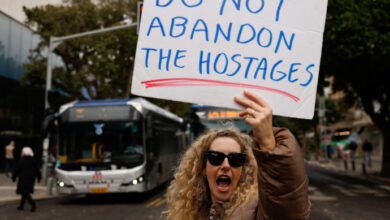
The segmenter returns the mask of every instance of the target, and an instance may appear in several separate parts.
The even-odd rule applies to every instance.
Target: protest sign
[[[132,84],[132,93],[143,96],[241,109],[233,100],[233,96],[241,96],[244,89],[250,90],[262,96],[273,108],[273,114],[301,118],[313,118],[326,12],[327,0],[146,0],[144,4],[142,19],[137,48]]]

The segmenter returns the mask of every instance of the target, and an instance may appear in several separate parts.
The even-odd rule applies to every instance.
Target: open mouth
[[[228,176],[222,176],[218,177],[218,178],[216,182],[218,187],[223,187],[221,188],[227,187],[229,186],[231,182],[231,178]]]

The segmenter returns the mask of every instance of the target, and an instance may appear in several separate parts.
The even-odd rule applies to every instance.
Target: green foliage
[[[390,103],[390,86],[388,86],[390,79],[390,13],[390,0],[329,0],[327,20],[325,31],[321,70],[323,76],[334,76],[335,82],[334,89],[345,91],[350,97],[353,96],[363,104],[365,110],[371,117],[377,126],[384,130],[390,123],[389,113]],[[374,102],[378,103],[380,107],[379,111],[374,111]]]
[[[61,57],[64,65],[53,69],[53,88],[68,92],[74,99],[85,99],[80,89],[85,87],[91,99],[106,98],[127,98],[130,94],[130,88],[137,40],[136,29],[132,28],[69,40],[62,43],[54,51],[57,56]],[[131,18],[135,22],[137,18],[137,0],[100,0],[96,5],[90,0],[64,0],[64,4],[60,6],[47,5],[42,7],[24,8],[27,18],[26,24],[37,29],[37,33],[41,36],[42,40],[37,48],[32,51],[29,57],[29,63],[23,64],[27,71],[22,80],[24,84],[41,88],[45,84],[47,59],[45,50],[48,46],[51,35],[59,37],[118,25],[126,18]],[[190,104],[155,99],[151,99],[151,101],[183,117],[189,110]]]
[[[64,65],[53,69],[53,87],[61,89],[69,93],[75,98],[84,99],[80,89],[85,86],[91,98],[107,98],[128,97],[137,39],[136,30],[132,28],[65,41],[56,48],[54,53],[62,58]],[[119,25],[126,15],[136,21],[136,5],[138,1],[134,0],[102,0],[95,4],[90,0],[64,0],[64,4],[60,6],[47,5],[42,7],[24,8],[27,18],[26,24],[37,29],[37,33],[41,36],[42,40],[37,48],[32,51],[29,57],[29,63],[25,64],[27,71],[23,79],[23,83],[39,87],[45,84],[46,64],[47,60],[45,50],[49,43],[50,36],[64,36]]]

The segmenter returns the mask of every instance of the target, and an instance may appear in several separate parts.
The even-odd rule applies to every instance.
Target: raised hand
[[[254,93],[245,90],[244,94],[246,98],[238,97],[234,97],[234,101],[239,104],[245,108],[240,114],[240,117],[246,117],[245,123],[252,125],[254,140],[262,149],[269,150],[273,150],[275,147],[275,138],[273,133],[272,124],[272,109],[264,99]]]

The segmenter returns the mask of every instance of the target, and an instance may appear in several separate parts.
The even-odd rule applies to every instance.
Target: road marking
[[[359,194],[373,194],[378,193],[378,190],[377,189],[373,189],[363,185],[358,185],[359,184],[355,185],[352,185],[353,189],[350,189],[350,193],[351,192]]]
[[[371,189],[365,188],[367,189],[352,189],[349,191],[353,193],[364,194],[374,194],[379,192],[379,191],[375,189]]]
[[[330,185],[331,188],[335,189],[348,196],[367,195],[372,195],[376,197],[389,197],[390,195],[385,189],[386,189],[386,186],[378,186],[382,189],[373,188],[370,188],[366,186],[360,185],[355,185],[351,186],[351,189],[346,189],[340,186],[336,185]]]
[[[345,189],[344,188],[337,185],[330,185],[331,188],[335,189],[348,196],[357,196],[356,194],[349,191]]]
[[[309,200],[312,201],[333,201],[338,199],[337,197],[333,196],[327,196],[325,195],[321,192],[315,187],[311,186],[309,186]]]
[[[379,185],[378,187],[385,190],[390,191],[390,186],[386,185]]]
[[[308,186],[309,193],[310,192],[315,191],[318,189],[316,187],[312,186]]]
[[[309,195],[309,200],[312,201],[332,201],[337,200],[337,197],[333,196],[317,195]]]
[[[158,207],[165,203],[167,200],[165,197],[164,199],[163,199],[157,203],[156,203],[154,207]]]
[[[145,206],[148,208],[152,206],[153,206],[158,203],[162,200],[164,199],[161,197],[160,197],[156,199],[151,202],[150,202]]]

